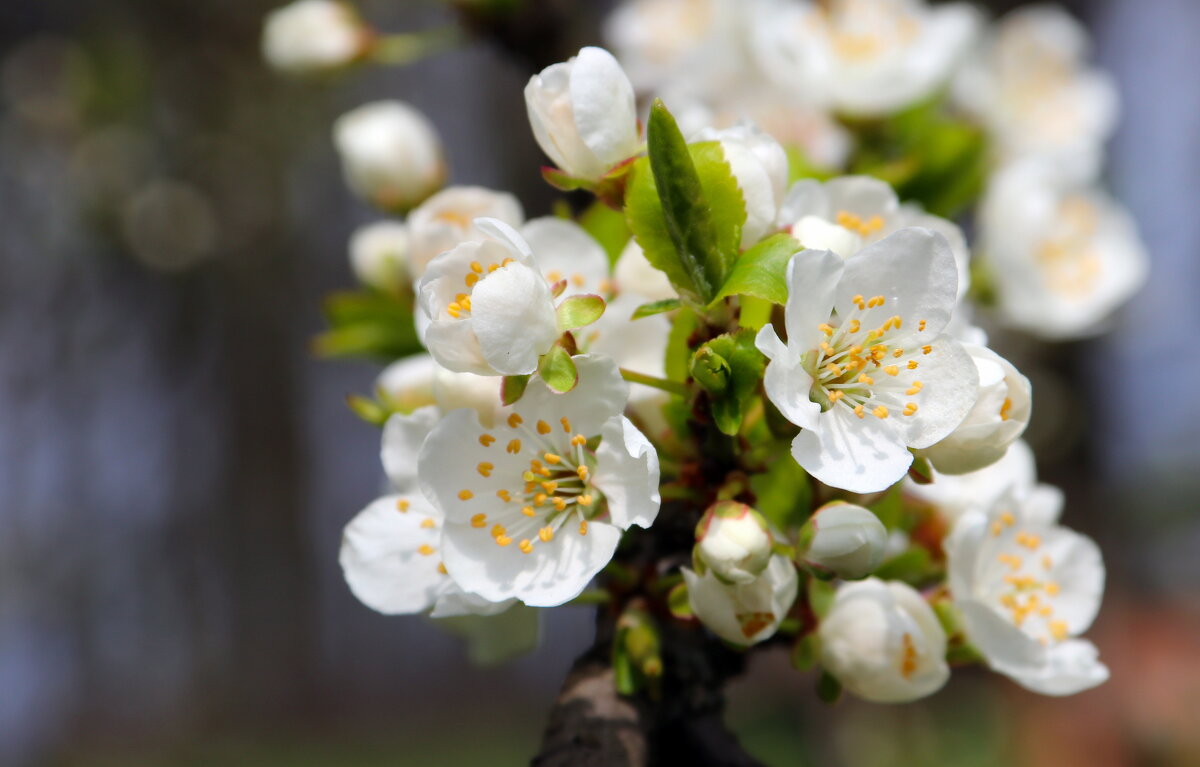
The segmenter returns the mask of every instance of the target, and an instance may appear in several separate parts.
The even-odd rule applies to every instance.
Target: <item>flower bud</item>
[[[407,281],[407,264],[409,245],[408,228],[401,222],[384,220],[361,227],[352,235],[349,246],[351,267],[357,280],[364,285],[385,291],[395,291]]]
[[[435,404],[435,377],[439,367],[429,354],[417,354],[399,359],[386,367],[377,378],[375,385],[382,400],[393,410],[404,413],[409,413],[419,408]]]
[[[874,513],[862,507],[842,502],[834,502],[824,506],[815,513],[809,522],[812,534],[811,544],[803,558],[809,565],[832,572],[841,578],[852,579],[862,578],[875,570],[882,560],[888,536],[886,528]]]
[[[334,141],[342,159],[343,170],[348,186],[365,200],[382,209],[392,211],[404,211],[419,203],[435,191],[445,182],[446,170],[440,140],[434,127],[424,115],[412,107],[399,101],[380,101],[364,105],[340,117],[334,125]]]
[[[884,703],[906,702],[926,696],[940,689],[949,677],[949,670],[944,658],[947,642],[945,634],[932,609],[914,589],[901,582],[886,582],[871,577],[864,581],[842,584],[829,611],[819,626],[822,666],[849,691],[867,700]]]
[[[265,60],[272,68],[285,73],[303,75],[332,71],[344,67],[363,55],[370,43],[371,33],[348,4],[329,0],[299,0],[270,12],[265,18],[262,40],[262,52]]]
[[[758,577],[747,583],[729,584],[721,581],[712,570],[701,575],[685,567],[682,571],[687,587],[689,604],[693,614],[712,632],[728,642],[746,646],[762,641],[773,635],[795,601],[798,588],[798,577],[794,564],[785,556],[773,555]]]
[[[749,583],[755,580],[767,566],[772,554],[773,540],[765,520],[758,512],[746,505],[731,501],[721,501],[710,507],[697,525],[695,556],[698,568],[708,567],[721,580],[728,583]]]
[[[525,91],[528,116],[538,144],[560,169],[570,176],[597,182],[614,166],[637,154],[640,146],[633,88],[620,65],[608,51],[594,47],[585,47],[569,61],[552,65],[530,79]]]
[[[1029,422],[1032,405],[1030,381],[1009,362],[985,347],[963,344],[978,369],[980,384],[979,393],[974,406],[954,432],[921,453],[943,474],[963,474],[980,470],[1000,460],[1013,442],[1021,436]]]
[[[719,141],[726,159],[742,193],[746,212],[746,218],[742,231],[742,248],[748,247],[758,242],[773,228],[786,192],[789,172],[786,152],[773,137],[751,124],[744,124],[722,130],[705,129],[696,136],[699,141]]]

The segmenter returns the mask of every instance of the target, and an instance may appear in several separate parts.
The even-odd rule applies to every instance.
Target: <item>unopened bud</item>
[[[766,521],[758,512],[746,505],[731,501],[721,501],[708,508],[697,527],[695,556],[698,566],[706,566],[721,580],[728,583],[749,583],[755,580],[767,566],[772,553],[773,540]]]
[[[808,523],[811,529],[811,543],[803,558],[809,565],[832,572],[841,578],[852,579],[861,578],[873,572],[881,563],[887,538],[887,530],[874,513],[862,507],[842,502],[834,502],[824,506],[815,513]]]

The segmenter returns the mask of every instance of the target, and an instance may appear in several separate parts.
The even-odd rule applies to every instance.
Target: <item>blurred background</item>
[[[309,351],[324,293],[351,285],[345,239],[374,215],[344,190],[328,132],[335,116],[368,100],[400,97],[430,114],[448,146],[452,181],[513,190],[532,216],[548,212],[554,196],[537,174],[543,161],[526,124],[521,89],[532,72],[599,40],[607,0],[542,1],[534,22],[488,34],[408,68],[367,70],[329,85],[293,82],[267,71],[259,60],[260,19],[276,0],[8,0],[0,5],[0,763],[3,767],[501,765],[527,762],[563,674],[591,637],[588,608],[549,610],[539,651],[502,669],[472,669],[459,642],[415,618],[384,618],[361,606],[346,590],[336,560],[341,527],[382,488],[377,433],[344,407],[345,394],[368,391],[377,369],[363,363],[317,361]],[[762,655],[731,691],[730,721],[751,752],[770,765],[1200,765],[1200,396],[1200,361],[1187,340],[1200,324],[1200,94],[1192,82],[1200,66],[1200,5],[1193,0],[1101,0],[1068,4],[1094,31],[1099,62],[1120,82],[1124,119],[1111,149],[1109,184],[1137,216],[1154,261],[1149,284],[1103,340],[1040,349],[1032,375],[1038,399],[1031,431],[1043,478],[1067,488],[1066,523],[1098,537],[1109,567],[1109,592],[1093,637],[1114,674],[1109,684],[1066,701],[1039,698],[981,670],[956,674],[947,689],[922,704],[888,708],[846,701],[831,710],[815,701],[812,676],[790,672],[784,653]],[[362,14],[381,28],[398,32],[451,24],[453,14],[436,0],[363,0]]]

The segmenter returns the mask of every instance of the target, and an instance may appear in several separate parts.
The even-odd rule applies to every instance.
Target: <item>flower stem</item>
[[[620,372],[624,380],[648,386],[681,396],[686,396],[688,390],[684,384],[679,382],[635,372],[621,367]]]

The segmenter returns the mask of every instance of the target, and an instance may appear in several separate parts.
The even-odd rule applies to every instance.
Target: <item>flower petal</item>
[[[858,493],[883,491],[902,478],[912,462],[912,457],[897,431],[888,421],[871,416],[860,419],[844,406],[837,406],[819,416],[816,429],[803,429],[792,442],[792,455],[800,466],[825,484]]]
[[[439,408],[432,405],[420,408],[410,414],[394,414],[386,421],[382,436],[381,459],[389,481],[398,492],[411,492],[417,489],[417,457],[423,442],[440,418]]]
[[[605,356],[587,354],[573,357],[579,378],[575,388],[564,394],[553,393],[539,378],[531,380],[522,398],[512,408],[528,420],[542,417],[555,424],[565,415],[572,425],[572,431],[590,437],[600,434],[603,426],[609,419],[623,412],[628,398],[629,386],[622,378],[614,360]]]
[[[572,221],[551,216],[531,220],[522,227],[521,235],[528,244],[538,268],[551,285],[561,279],[567,279],[566,295],[591,293],[603,295],[607,292],[605,283],[609,280],[609,266],[607,254],[599,243],[581,227]]]
[[[607,498],[610,521],[619,528],[626,529],[632,524],[648,529],[657,515],[661,502],[659,491],[659,459],[655,449],[641,432],[625,416],[616,416],[606,422],[601,431],[602,441],[596,452],[597,462],[593,483]]]
[[[483,358],[498,373],[504,375],[521,375],[531,373],[537,368],[538,358],[552,346],[558,335],[557,321],[549,286],[543,277],[531,267],[515,262],[495,270],[477,283],[471,295],[471,327],[478,340]],[[431,353],[437,354],[431,344]]]

